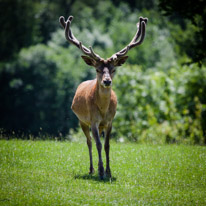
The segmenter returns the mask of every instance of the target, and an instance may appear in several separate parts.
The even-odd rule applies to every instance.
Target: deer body
[[[104,169],[101,152],[102,146],[100,139],[100,136],[103,130],[105,134],[104,148],[106,155],[106,175],[111,177],[111,174],[109,160],[109,150],[110,146],[109,141],[112,128],[112,121],[116,113],[117,101],[116,95],[112,89],[112,81],[116,70],[115,68],[122,65],[126,60],[129,56],[125,56],[130,49],[141,44],[143,42],[145,35],[145,31],[147,20],[147,18],[140,17],[140,19],[137,32],[132,40],[129,45],[124,48],[118,52],[114,54],[109,58],[105,60],[93,51],[92,47],[87,48],[80,42],[74,37],[70,28],[71,22],[74,17],[70,16],[66,22],[65,21],[64,17],[60,17],[60,22],[65,30],[65,36],[68,41],[73,44],[81,50],[86,56],[82,56],[82,57],[86,64],[90,65],[96,69],[96,79],[92,80],[86,81],[80,84],[77,89],[72,103],[72,109],[78,118],[82,129],[87,139],[87,143],[89,151],[90,161],[90,174],[94,173],[92,154],[92,139],[90,133],[90,127],[93,136],[95,140],[99,158],[98,169],[100,178],[103,179],[104,175]]]
[[[108,123],[112,121],[114,117],[116,112],[117,100],[116,96],[114,92],[111,88],[105,88],[98,84],[97,79],[92,80],[86,81],[80,84],[77,89],[72,103],[72,107],[71,107],[73,111],[81,122],[86,125],[90,126],[95,123],[96,123],[104,129],[106,128]]]
[[[86,81],[80,84],[78,87],[73,100],[71,108],[78,118],[80,122],[81,127],[84,133],[87,138],[87,142],[89,151],[90,159],[90,173],[91,175],[94,171],[92,157],[92,139],[89,133],[90,128],[91,128],[93,136],[96,142],[96,146],[98,151],[99,157],[99,172],[101,178],[104,174],[104,169],[101,154],[102,146],[100,140],[100,136],[103,130],[106,134],[105,141],[105,150],[107,158],[107,167],[106,172],[108,176],[111,176],[111,173],[109,165],[109,135],[111,131],[112,121],[116,113],[117,99],[115,94],[111,87],[107,88],[101,85],[97,77],[97,79]]]

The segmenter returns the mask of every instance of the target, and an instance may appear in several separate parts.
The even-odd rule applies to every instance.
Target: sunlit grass
[[[140,145],[128,143],[124,144],[111,143],[111,167],[113,178],[112,180],[108,179],[104,181],[99,180],[97,172],[97,154],[95,146],[93,146],[94,164],[96,172],[93,176],[88,176],[89,166],[89,157],[86,143],[63,142],[47,141],[19,141],[15,140],[7,141],[2,140],[0,143],[0,205],[104,205],[206,205],[206,147],[177,145],[155,146]]]

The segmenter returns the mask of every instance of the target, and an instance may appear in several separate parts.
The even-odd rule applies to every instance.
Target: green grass
[[[104,205],[206,205],[206,147],[177,145],[156,146],[140,145],[129,143],[122,144],[113,142],[111,144],[111,168],[113,176],[112,180],[99,181],[97,171],[97,154],[95,146],[93,146],[94,165],[97,172],[92,176],[88,176],[89,166],[89,157],[86,143],[59,142],[51,141],[22,141],[14,140],[6,141],[2,140],[0,143],[0,205]]]

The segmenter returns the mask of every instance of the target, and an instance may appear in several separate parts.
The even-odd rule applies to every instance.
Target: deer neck
[[[96,85],[96,103],[98,107],[102,114],[105,114],[107,111],[109,107],[111,96],[111,87],[109,88],[104,88],[101,84],[97,82]]]

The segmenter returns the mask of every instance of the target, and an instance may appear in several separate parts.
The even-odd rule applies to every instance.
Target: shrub
[[[117,138],[125,137],[132,141],[142,142],[167,143],[179,142],[193,144],[201,144],[205,143],[205,119],[204,115],[206,106],[205,103],[206,84],[205,80],[206,76],[206,68],[199,69],[195,64],[190,67],[180,67],[172,68],[167,72],[155,70],[149,70],[144,72],[141,68],[134,66],[130,66],[121,68],[115,80],[114,87],[118,97],[118,107],[117,114],[113,123],[115,136]]]

